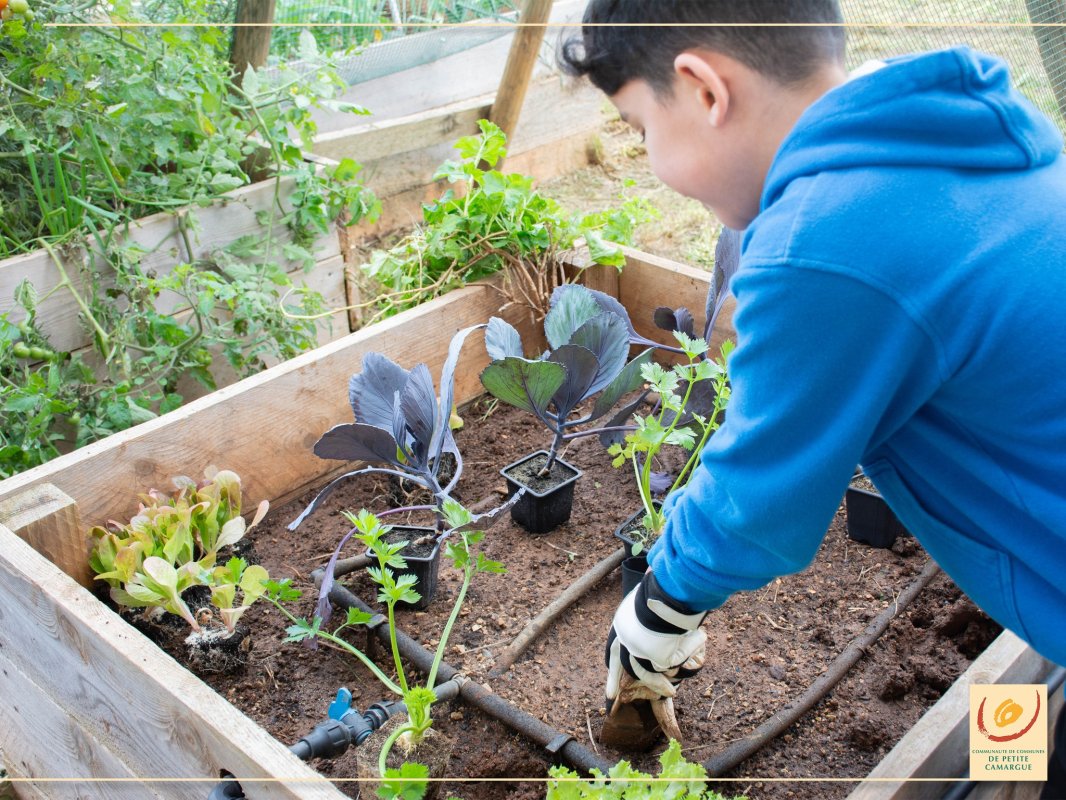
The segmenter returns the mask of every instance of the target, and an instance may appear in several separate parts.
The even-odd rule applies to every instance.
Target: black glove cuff
[[[655,577],[654,572],[649,570],[643,577],[637,597],[638,606],[642,605],[647,606],[648,600],[658,600],[677,612],[690,615],[700,613],[701,609],[694,608],[672,597],[663,590]]]

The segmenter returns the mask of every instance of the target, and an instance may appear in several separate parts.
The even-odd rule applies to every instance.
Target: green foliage
[[[625,759],[613,767],[606,776],[594,768],[592,780],[582,780],[574,770],[561,766],[551,768],[546,800],[728,800],[724,796],[706,787],[707,774],[702,765],[684,760],[679,742],[671,740],[667,749],[660,756],[660,774],[655,776],[635,770]],[[743,796],[733,800],[746,800]]]
[[[267,501],[260,502],[250,526],[241,515],[241,490],[239,477],[230,471],[205,470],[207,480],[198,484],[186,477],[175,478],[176,491],[168,495],[153,489],[141,496],[138,512],[127,524],[111,523],[111,530],[97,525],[88,532],[94,543],[89,563],[98,579],[111,586],[111,598],[118,604],[133,608],[160,608],[185,619],[196,632],[201,626],[181,596],[191,586],[207,586],[211,591],[211,600],[227,630],[232,632],[238,619],[265,590],[266,570],[234,556],[225,565],[215,566],[219,551],[240,541],[248,530],[260,521],[268,509]]]
[[[435,203],[423,207],[423,224],[392,249],[374,252],[364,272],[380,290],[374,319],[389,315],[505,269],[506,288],[511,301],[529,307],[539,320],[545,315],[553,287],[567,281],[559,255],[584,237],[595,262],[621,268],[625,258],[616,243],[630,243],[634,226],[657,213],[646,201],[632,197],[614,211],[577,216],[566,213],[557,202],[533,188],[533,177],[492,169],[506,153],[506,136],[495,124],[480,120],[481,135],[460,138],[455,145],[460,160],[447,160],[434,175],[460,187],[460,191],[447,190]]]
[[[717,361],[706,360],[707,343],[702,339],[693,338],[681,331],[673,332],[688,363],[678,364],[669,369],[655,363],[644,364],[641,368],[642,377],[660,397],[659,405],[652,414],[635,416],[635,429],[626,434],[624,443],[614,443],[608,449],[614,467],[621,467],[627,460],[632,463],[646,515],[631,554],[637,555],[660,534],[666,522],[661,507],[652,497],[652,465],[662,448],[668,445],[680,447],[689,452],[688,460],[665,494],[668,494],[686,483],[709,437],[720,425],[729,397],[727,360],[733,348],[733,342],[724,341]]]
[[[377,796],[383,800],[420,800],[425,794],[428,783],[429,773],[428,767],[418,763],[406,762],[398,769],[385,769],[384,779],[377,790]]]
[[[403,698],[408,714],[408,720],[393,732],[383,745],[379,758],[379,769],[382,777],[391,777],[385,765],[389,751],[400,736],[407,736],[413,745],[418,743],[432,725],[431,708],[436,699],[433,690],[437,673],[449,638],[473,578],[477,573],[503,573],[503,565],[485,557],[477,548],[485,532],[464,527],[477,524],[478,519],[454,500],[448,499],[443,502],[444,518],[457,524],[443,535],[448,538],[446,552],[463,577],[458,595],[441,635],[425,685],[414,684],[405,673],[399,651],[396,635],[395,609],[398,602],[416,603],[420,598],[413,588],[415,576],[398,574],[407,565],[400,553],[408,541],[388,542],[385,537],[391,529],[365,508],[356,513],[344,512],[353,527],[352,534],[376,560],[378,566],[367,569],[379,589],[378,600],[386,606],[391,650],[396,681],[390,677],[361,650],[340,636],[344,629],[369,623],[374,617],[355,608],[349,609],[344,621],[331,631],[323,629],[321,615],[311,620],[295,617],[284,605],[300,598],[301,593],[292,587],[289,580],[266,583],[266,598],[276,606],[289,621],[286,641],[297,642],[322,639],[354,655],[373,673],[387,690]],[[404,794],[415,789],[418,782],[406,783],[397,779],[413,775],[394,775],[390,797],[418,797],[422,794]],[[404,764],[404,769],[416,766]]]
[[[282,300],[292,285],[289,269],[314,265],[311,245],[337,221],[351,222],[378,213],[377,200],[358,183],[359,165],[349,159],[332,168],[317,168],[301,155],[317,129],[310,113],[315,107],[366,113],[334,98],[345,87],[307,34],[302,74],[283,68],[269,79],[250,70],[238,87],[228,62],[228,39],[219,28],[86,27],[44,28],[45,22],[92,22],[95,9],[63,10],[43,2],[34,20],[4,24],[0,43],[0,258],[46,248],[61,280],[48,293],[70,293],[92,341],[92,357],[59,352],[37,320],[38,287],[20,286],[15,311],[0,316],[0,403],[6,423],[0,434],[0,477],[5,477],[177,407],[183,400],[178,384],[184,375],[213,390],[212,360],[220,355],[242,378],[260,370],[270,361],[288,358],[317,344],[313,316],[324,308],[320,294],[301,290]],[[144,260],[159,243],[135,243],[125,234],[132,221],[158,211],[174,211],[185,253],[193,253],[196,218],[182,209],[210,204],[226,192],[249,183],[253,176],[274,180],[273,205],[259,215],[262,229],[200,258],[156,273]],[[183,0],[167,10],[174,22],[199,22],[211,16],[214,0]],[[126,0],[106,9],[113,22],[140,23],[144,9]]]
[[[403,0],[398,4],[401,19],[393,20],[386,0],[364,0],[352,3],[328,2],[321,0],[283,0],[276,5],[275,21],[279,26],[274,29],[271,39],[271,54],[281,60],[299,57],[298,24],[312,24],[311,31],[320,49],[345,52],[349,56],[362,47],[385,40],[399,38],[404,35],[389,24],[398,21],[402,24],[420,23],[408,33],[416,33],[427,29],[427,23],[456,24],[473,19],[498,16],[515,9],[515,3],[508,0]]]

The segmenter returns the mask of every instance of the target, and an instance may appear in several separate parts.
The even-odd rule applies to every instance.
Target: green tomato
[[[13,354],[16,358],[25,359],[31,357],[31,349],[23,342],[16,342],[13,347]]]
[[[35,346],[29,348],[29,354],[33,359],[40,360],[48,360],[55,356],[53,352],[45,348]]]
[[[29,5],[28,0],[10,0],[8,7],[13,14],[22,15],[29,11]]]
[[[10,8],[5,7],[0,13],[0,21],[8,21],[13,18],[13,13]]]

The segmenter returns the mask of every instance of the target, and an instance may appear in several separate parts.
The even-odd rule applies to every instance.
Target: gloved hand
[[[661,588],[650,570],[638,586],[624,598],[615,615],[608,637],[605,656],[608,672],[606,692],[609,707],[616,701],[627,702],[638,699],[672,698],[676,693],[676,683],[697,673],[704,663],[706,636],[700,626],[707,612],[696,612],[670,597]]]

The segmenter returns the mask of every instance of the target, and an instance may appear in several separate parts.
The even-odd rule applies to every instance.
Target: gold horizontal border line
[[[266,27],[289,28],[302,27],[357,28],[428,28],[432,29],[461,28],[476,30],[492,27],[512,29],[525,27],[558,28],[612,27],[625,28],[665,28],[716,27],[780,27],[801,28],[805,27],[882,28],[1066,28],[1066,22],[1022,22],[917,21],[911,22],[781,23],[589,23],[567,22],[525,23],[408,23],[390,22],[368,23],[329,23],[305,22],[301,23],[247,22],[47,22],[44,27],[71,28],[94,27],[109,28],[164,27]]]
[[[733,778],[723,778],[711,777],[692,780],[727,783],[774,782],[784,783],[791,782],[844,782],[897,783],[901,782],[920,783],[953,783],[969,781],[967,777],[934,778],[802,777],[787,778],[779,777],[745,776]],[[11,783],[70,783],[74,782],[97,783],[219,783],[225,780],[217,777],[189,778],[163,777],[153,778],[141,777],[91,778],[56,777],[46,778],[26,778],[9,776],[4,779]],[[506,782],[546,783],[550,782],[571,783],[586,782],[596,779],[576,777],[495,777],[450,777],[418,779],[433,782],[461,782],[465,783]],[[382,778],[333,777],[316,777],[282,778],[252,777],[236,777],[232,779],[240,783],[286,783],[299,784],[380,782]],[[652,776],[654,777],[610,778],[613,782],[677,782],[678,778]]]

